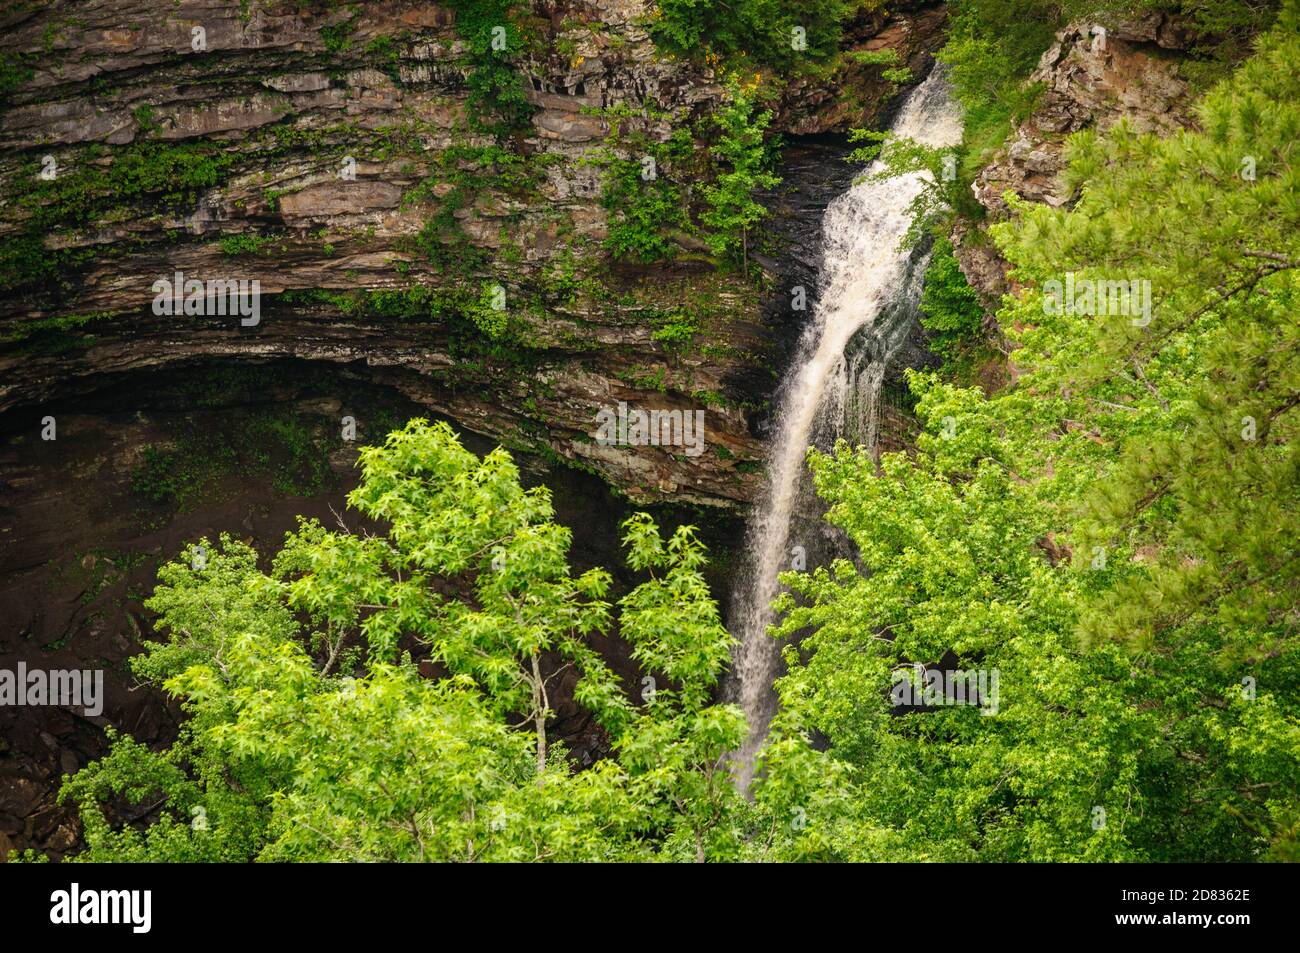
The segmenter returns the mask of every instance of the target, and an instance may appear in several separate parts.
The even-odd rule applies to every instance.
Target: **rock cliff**
[[[416,413],[439,413],[488,439],[466,443],[480,453],[497,441],[534,452],[518,457],[532,479],[551,485],[562,523],[575,529],[574,563],[619,566],[618,525],[629,503],[602,491],[596,476],[633,501],[708,505],[721,527],[686,511],[711,542],[720,594],[740,524],[727,512],[748,503],[760,484],[760,417],[805,312],[790,309],[792,287],[815,288],[822,209],[854,175],[832,133],[876,123],[898,90],[878,66],[845,58],[825,77],[789,82],[774,107],[773,130],[786,133],[781,187],[762,197],[772,213],[746,273],[714,262],[696,235],[677,233],[671,261],[642,265],[611,261],[602,151],[634,161],[684,132],[688,148],[658,170],[694,199],[707,171],[700,160],[726,85],[710,67],[662,56],[647,31],[654,5],[641,0],[516,3],[511,64],[524,100],[504,131],[483,101],[501,87],[466,36],[455,2],[249,0],[17,0],[0,13],[0,489],[0,667],[21,658],[64,669],[91,666],[106,671],[106,709],[93,719],[55,708],[0,710],[0,853],[32,847],[60,858],[80,836],[68,806],[55,803],[61,777],[103,754],[109,724],[151,745],[173,737],[175,715],[156,691],[140,691],[125,662],[153,632],[144,600],[160,565],[197,538],[227,531],[271,553],[300,514],[331,521],[354,477],[355,448]],[[847,50],[890,50],[919,76],[940,41],[944,14],[938,3],[899,2],[848,25]],[[671,446],[605,446],[593,439],[597,413],[623,402],[643,409],[705,410],[707,438],[698,458]],[[258,280],[261,298],[255,324],[237,315],[157,314],[155,281]],[[594,750],[589,726],[559,685],[555,730],[576,754]],[[598,646],[618,671],[631,670],[625,646],[611,638]],[[357,441],[339,442],[343,415],[356,419]],[[57,441],[40,439],[45,415],[57,420]]]
[[[1167,15],[1157,14],[1109,28],[1087,23],[1076,23],[1059,32],[1027,81],[1042,88],[1035,110],[1014,130],[1007,143],[971,184],[976,198],[996,220],[1008,212],[1003,197],[1007,190],[1027,200],[1062,207],[1074,198],[1063,190],[1058,176],[1064,167],[1064,144],[1070,134],[1089,127],[1104,131],[1124,120],[1137,132],[1167,133],[1192,122],[1190,87],[1181,70],[1182,55],[1196,38],[1188,28]],[[991,308],[1007,289],[1006,264],[987,242],[963,241],[969,231],[954,236],[964,273]]]
[[[512,67],[522,78],[525,118],[505,135],[484,123],[481,59],[462,34],[454,5],[392,0],[362,4],[197,0],[89,0],[13,7],[0,20],[0,52],[14,75],[1,124],[0,283],[8,290],[0,310],[0,410],[54,400],[140,370],[188,367],[214,356],[247,363],[289,358],[371,368],[431,409],[511,445],[551,451],[598,473],[632,497],[740,506],[757,490],[760,447],[749,418],[768,399],[793,317],[780,309],[788,250],[778,250],[760,282],[715,265],[691,236],[681,234],[676,262],[647,268],[609,262],[601,151],[636,156],[632,141],[661,143],[682,129],[693,138],[693,153],[664,170],[690,195],[705,172],[693,162],[725,89],[709,68],[660,55],[646,28],[654,7],[643,0],[532,3],[516,15]],[[776,126],[794,134],[872,124],[896,88],[874,67],[849,63],[814,92],[795,82],[777,107]],[[706,409],[707,451],[695,459],[663,447],[605,447],[591,440],[596,413],[621,401],[646,409]],[[246,327],[233,318],[156,314],[154,282],[178,273],[198,281],[258,279],[262,303],[259,323]],[[897,49],[899,62],[920,65],[939,41],[942,9],[907,3],[854,24],[846,42],[864,50]],[[505,333],[484,335],[486,307],[498,308]]]

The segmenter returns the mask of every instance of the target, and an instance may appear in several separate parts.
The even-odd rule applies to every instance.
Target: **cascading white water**
[[[749,718],[750,736],[735,765],[739,783],[746,788],[752,776],[754,756],[767,731],[776,703],[772,685],[778,670],[778,643],[766,633],[773,619],[770,604],[780,591],[778,573],[791,567],[792,521],[811,496],[804,461],[809,444],[825,445],[841,434],[874,450],[881,388],[889,358],[906,337],[919,295],[926,254],[899,248],[911,222],[908,208],[924,187],[920,173],[859,182],[829,204],[823,217],[820,296],[790,368],[777,393],[768,453],[766,490],[754,510],[747,533],[748,576],[738,588],[731,618],[739,640],[730,692]],[[936,148],[956,145],[961,134],[960,116],[939,66],[904,101],[890,132]],[[882,169],[878,161],[865,171],[871,173]],[[852,340],[856,357],[845,354]]]

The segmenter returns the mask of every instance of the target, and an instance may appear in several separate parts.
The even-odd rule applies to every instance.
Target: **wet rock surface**
[[[751,281],[698,260],[698,243],[684,242],[684,262],[663,268],[609,270],[601,244],[608,230],[598,171],[590,162],[609,130],[600,108],[648,101],[673,121],[645,124],[651,141],[704,121],[725,94],[721,79],[691,64],[661,57],[646,31],[647,4],[636,0],[535,4],[526,51],[517,60],[533,115],[511,144],[531,179],[508,184],[475,166],[496,142],[471,121],[469,78],[475,65],[450,7],[399,0],[342,8],[294,4],[96,0],[65,19],[22,5],[1,21],[0,50],[32,60],[34,76],[14,92],[0,121],[0,177],[20,180],[38,175],[47,155],[62,177],[108,162],[91,148],[211,147],[220,151],[221,179],[185,203],[126,200],[37,236],[67,267],[0,303],[0,328],[11,342],[0,346],[0,410],[67,396],[96,376],[180,366],[214,355],[253,360],[281,357],[408,368],[424,376],[429,407],[491,437],[529,444],[590,466],[632,496],[741,507],[755,496],[761,452],[749,415],[763,407],[776,381],[783,331],[764,322],[779,311]],[[401,292],[417,284],[471,299],[493,282],[501,284],[527,368],[455,348],[452,306],[428,307],[423,321],[358,320],[334,304],[289,302],[294,292]],[[897,90],[875,67],[851,65],[816,89],[791,89],[773,127],[796,133],[870,125]],[[651,409],[706,409],[710,436],[707,452],[689,461],[653,446],[610,452],[591,443],[596,413],[621,401]],[[256,327],[152,314],[153,282],[178,272],[197,279],[257,279],[270,311]],[[897,49],[900,62],[920,66],[940,40],[943,8],[920,3],[855,24],[847,43],[865,50]],[[94,317],[85,334],[62,341],[56,359],[31,355],[30,329],[67,316]],[[687,345],[667,343],[655,332],[682,307],[694,312],[700,330]],[[11,199],[0,206],[0,241],[25,235],[33,206]],[[444,246],[435,265],[415,247],[421,240]],[[792,265],[775,263],[776,296]],[[576,293],[566,283],[568,273],[584,283]]]

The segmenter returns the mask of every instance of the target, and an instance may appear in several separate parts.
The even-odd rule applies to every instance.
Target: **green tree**
[[[524,40],[516,20],[517,3],[513,0],[451,0],[450,5],[456,10],[457,30],[470,46],[472,68],[467,79],[470,92],[470,118],[474,127],[502,139],[516,132],[526,124],[533,110],[524,91],[522,74],[514,68],[513,61],[523,52]]]
[[[644,670],[659,673],[668,681],[662,686],[652,683],[642,711],[618,742],[620,760],[638,779],[657,824],[669,831],[666,849],[701,862],[710,859],[735,859],[739,853],[742,804],[728,767],[728,755],[739,748],[746,735],[746,722],[738,708],[710,703],[719,676],[730,659],[732,641],[720,621],[700,572],[705,555],[691,533],[679,533],[664,543],[650,518],[642,513],[626,523],[630,566],[653,577],[622,600],[621,635],[631,644],[633,657]]]
[[[845,20],[857,9],[873,10],[881,5],[879,0],[859,0],[855,4],[841,0],[740,0],[657,0],[650,24],[651,35],[662,50],[683,57],[701,57],[709,61],[722,60],[733,66],[761,65],[784,70],[806,70],[837,55]]]
[[[573,577],[567,566],[569,531],[555,523],[546,489],[523,489],[510,455],[499,449],[481,460],[461,447],[449,427],[416,420],[361,456],[362,480],[348,502],[384,532],[333,530],[305,520],[263,574],[252,549],[227,537],[164,567],[150,604],[168,641],[149,644],[133,669],[180,699],[187,715],[177,744],[159,753],[117,735],[110,754],[68,780],[60,797],[79,806],[87,837],[81,860],[533,860],[720,859],[737,855],[747,806],[730,781],[724,758],[745,734],[740,711],[712,700],[732,645],[702,576],[705,552],[689,526],[664,538],[647,515],[625,524],[630,565],[645,578],[614,607],[604,601],[611,579],[601,568]],[[616,754],[581,770],[548,735],[553,679],[570,668],[579,675],[573,697],[596,716]],[[661,686],[635,702],[583,636],[612,630],[616,622],[644,671]],[[408,651],[423,642],[446,677],[422,677]],[[131,805],[115,824],[106,805]]]
[[[940,237],[935,240],[930,261],[926,270],[920,306],[922,325],[927,333],[927,347],[945,361],[945,371],[950,374],[966,352],[979,347],[984,312],[977,295],[963,274],[951,243],[947,238]]]
[[[648,108],[635,108],[616,103],[601,112],[611,128],[602,148],[586,160],[603,170],[602,204],[609,214],[605,246],[614,258],[648,262],[670,259],[674,256],[675,241],[696,231],[690,216],[690,190],[682,183],[694,150],[694,140],[688,128],[678,126],[664,142],[652,138],[645,128],[654,121],[675,121],[673,117]]]
[[[733,82],[727,104],[715,118],[720,134],[711,151],[715,161],[725,164],[713,184],[705,186],[703,191],[709,207],[702,216],[703,223],[710,229],[707,240],[714,254],[721,256],[733,255],[739,248],[743,265],[747,272],[750,229],[767,215],[767,210],[752,198],[755,190],[773,188],[781,182],[780,177],[767,170],[768,160],[764,142],[764,133],[771,119],[770,111],[757,112],[752,92]]]
[[[1003,333],[1015,343],[1016,384],[993,398],[915,373],[911,380],[925,428],[914,454],[871,455],[845,447],[811,457],[816,484],[831,505],[828,517],[856,543],[863,571],[846,561],[790,578],[782,636],[808,630],[780,687],[786,724],[772,740],[791,763],[818,762],[844,776],[852,797],[824,789],[827,812],[781,848],[795,855],[876,858],[1028,860],[1241,860],[1295,856],[1300,810],[1300,669],[1295,610],[1300,558],[1291,530],[1300,517],[1299,420],[1300,173],[1295,164],[1300,109],[1300,11],[1289,3],[1250,61],[1202,101],[1198,129],[1161,139],[1118,129],[1072,140],[1068,181],[1079,197],[1070,209],[1014,203],[1019,217],[993,230],[1021,291],[998,314]],[[999,673],[996,714],[965,705],[899,715],[888,698],[894,673],[952,652],[962,667]],[[1071,282],[1137,281],[1126,304],[1061,298],[1067,275]],[[814,729],[829,743],[815,752],[799,739]]]

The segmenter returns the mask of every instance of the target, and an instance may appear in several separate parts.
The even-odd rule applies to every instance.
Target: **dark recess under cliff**
[[[215,541],[222,532],[251,543],[267,562],[301,514],[334,526],[339,514],[353,527],[365,524],[346,508],[344,497],[356,481],[355,450],[415,416],[431,416],[394,387],[378,382],[367,368],[287,362],[252,364],[209,362],[179,371],[126,375],[59,402],[11,411],[0,418],[0,666],[12,670],[18,661],[48,669],[104,669],[106,706],[98,718],[56,707],[0,707],[0,852],[33,847],[57,858],[76,845],[79,834],[70,809],[54,803],[61,777],[106,752],[104,729],[111,725],[150,745],[173,738],[179,712],[156,688],[139,685],[126,666],[143,640],[157,638],[143,601],[153,590],[159,564],[180,557],[200,536]],[[618,524],[636,509],[595,476],[527,454],[515,453],[525,484],[550,487],[557,521],[573,530],[572,565],[577,572],[600,564],[615,574],[615,598],[634,582],[622,561]],[[653,513],[667,527],[689,522],[699,526],[713,556],[709,582],[719,594],[729,589],[730,554],[740,542],[737,518],[708,508],[656,506]],[[580,759],[604,754],[604,739],[572,701],[562,676],[553,731]],[[640,679],[623,643],[613,634],[594,643],[631,687]],[[461,429],[463,444],[482,455],[496,443]],[[341,418],[347,414],[357,422],[356,444],[342,441]],[[57,421],[57,440],[41,440],[42,419],[50,415]],[[420,659],[422,646],[406,645]]]

